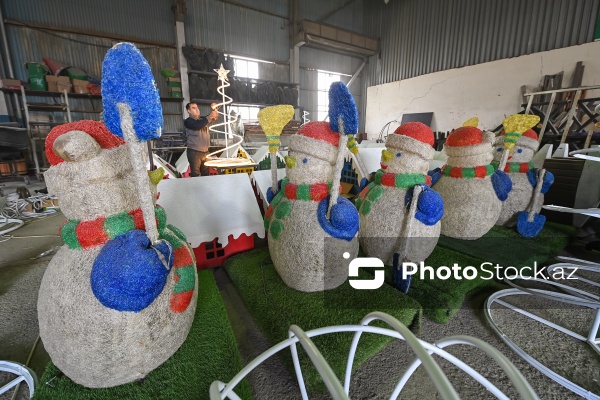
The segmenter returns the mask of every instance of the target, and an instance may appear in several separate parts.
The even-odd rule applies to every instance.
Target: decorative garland
[[[509,173],[526,173],[531,170],[532,170],[536,167],[533,162],[520,163],[516,162],[508,162],[504,168],[504,172]],[[495,169],[498,169],[499,163],[500,162],[495,161],[491,162]]]
[[[296,200],[320,202],[329,196],[329,191],[333,183],[301,184],[297,185],[290,183],[288,178],[284,178],[281,183],[281,189],[273,199],[265,212],[264,223],[265,230],[271,232],[272,238],[279,239],[279,234],[283,231],[284,227],[282,220],[291,214],[292,203],[288,202],[282,201],[284,197],[290,200]],[[342,188],[340,185],[340,193]]]
[[[137,209],[128,213],[124,212],[106,218],[101,217],[91,221],[68,220],[60,227],[60,235],[67,246],[71,249],[88,249],[95,246],[103,245],[118,236],[135,229],[144,230],[145,226],[141,209]],[[170,301],[171,310],[176,313],[180,313],[186,310],[191,301],[195,286],[195,262],[192,255],[187,246],[185,235],[174,226],[166,224],[166,213],[162,207],[156,205],[155,212],[160,238],[168,241],[174,249],[174,264],[173,264],[175,284]]]
[[[289,183],[289,179],[284,178],[282,182],[282,190],[287,198],[290,200],[314,201],[319,202],[328,196],[332,185],[332,183],[299,184],[297,185]]]
[[[425,184],[429,186],[431,185],[431,177],[427,175],[415,173],[415,174],[408,173],[404,174],[400,174],[386,173],[381,169],[376,172],[374,179],[374,184],[379,185],[401,188],[409,188],[419,184]]]
[[[483,165],[472,167],[454,167],[447,164],[443,166],[441,171],[443,176],[449,176],[455,178],[464,178],[468,179],[473,178],[484,178],[491,175],[495,172],[495,167],[491,164]]]
[[[400,174],[386,173],[381,169],[376,172],[373,182],[369,183],[361,192],[355,202],[356,207],[362,215],[366,216],[370,213],[373,203],[379,200],[385,191],[382,186],[402,188],[408,189],[418,185],[424,184],[430,187],[431,183],[431,176],[422,174]]]

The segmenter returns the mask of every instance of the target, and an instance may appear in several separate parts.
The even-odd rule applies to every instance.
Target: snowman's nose
[[[394,153],[393,153],[390,151],[386,150],[382,150],[382,157],[383,161],[388,162],[390,162],[394,157]]]
[[[286,166],[291,169],[295,167],[296,163],[296,158],[294,157],[289,156],[285,156],[284,158],[285,160]]]

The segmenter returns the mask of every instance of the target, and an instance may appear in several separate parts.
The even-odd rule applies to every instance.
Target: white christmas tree
[[[306,124],[306,123],[310,122],[310,119],[308,118],[309,112],[307,111],[303,111],[303,115],[302,116],[303,120],[303,124],[302,125]]]
[[[239,116],[230,114],[226,109],[226,106],[232,103],[233,99],[229,96],[225,94],[225,88],[230,86],[227,75],[231,71],[224,69],[222,63],[218,70],[214,70],[218,75],[218,79],[221,83],[217,90],[222,97],[222,102],[218,104],[214,107],[223,118],[223,122],[209,126],[209,130],[223,136],[225,140],[225,147],[207,155],[209,161],[205,162],[207,166],[218,167],[231,167],[252,164],[251,160],[241,157],[237,157],[237,153],[230,155],[229,150],[233,148],[237,148],[239,144],[243,141],[243,137],[237,134],[232,132],[231,125],[236,122]],[[214,157],[220,153],[225,154],[225,157]],[[229,144],[230,138],[232,142]]]

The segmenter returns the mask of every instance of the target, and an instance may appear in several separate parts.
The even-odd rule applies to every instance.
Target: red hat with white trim
[[[338,152],[338,145],[340,137],[338,133],[332,131],[328,122],[320,121],[314,122],[310,122],[302,126],[295,135],[291,136],[288,147],[290,151],[295,151],[305,153],[328,162],[334,166]]]
[[[436,151],[432,147],[434,143],[434,135],[431,129],[426,125],[420,122],[408,122],[398,127],[394,132],[394,134],[388,136],[386,140],[386,148],[391,149],[400,149],[417,154],[425,159],[432,159]]]

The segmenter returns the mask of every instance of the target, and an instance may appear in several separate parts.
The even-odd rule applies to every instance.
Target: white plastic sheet
[[[185,234],[189,243],[195,248],[204,242],[208,242],[217,238],[224,248],[228,242],[228,236],[232,234],[234,239],[243,234],[250,236],[256,233],[262,239],[265,235],[263,219],[250,182],[248,175],[244,173],[177,179],[169,179],[161,181],[158,186],[159,198],[157,203],[165,209],[168,223],[177,227]]]

